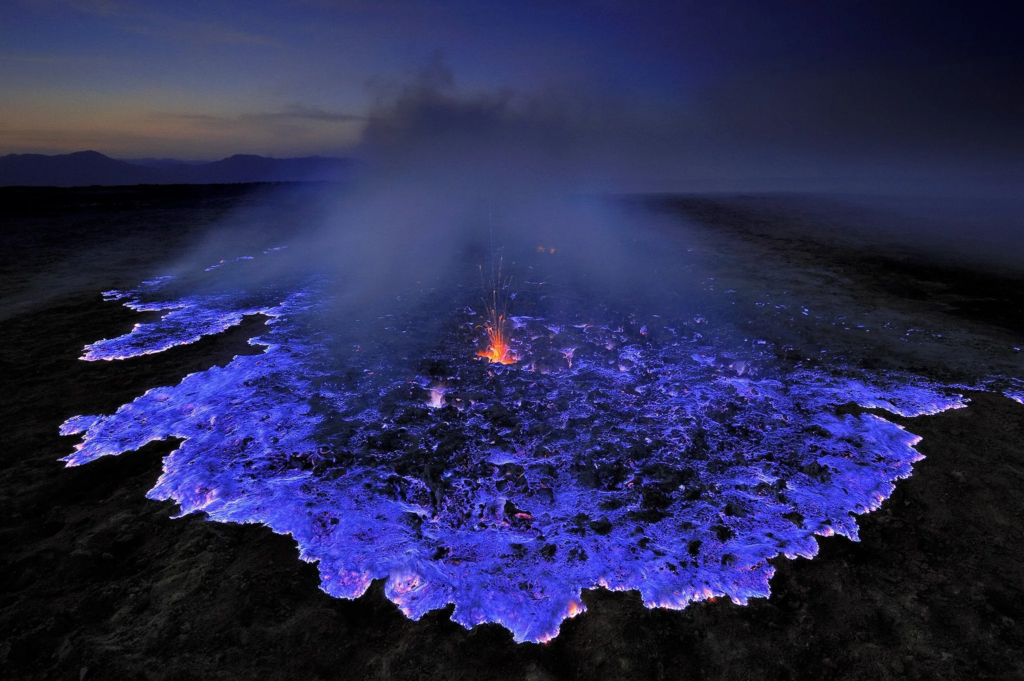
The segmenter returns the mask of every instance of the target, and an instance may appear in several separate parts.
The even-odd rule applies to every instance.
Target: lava
[[[486,358],[489,363],[508,365],[518,362],[519,358],[509,345],[511,330],[509,326],[508,307],[510,298],[509,287],[511,283],[511,278],[503,280],[501,273],[503,261],[499,261],[499,267],[489,298],[485,298],[485,307],[487,315],[484,325],[488,340],[488,346],[485,350],[477,352],[478,356]]]
[[[323,590],[335,597],[356,598],[376,579],[386,579],[385,594],[411,619],[454,603],[453,620],[467,627],[491,621],[510,629],[516,641],[550,641],[564,620],[583,611],[582,589],[638,590],[647,607],[682,608],[695,601],[725,596],[740,604],[768,595],[774,555],[814,557],[817,536],[857,537],[856,514],[874,511],[920,458],[917,436],[880,416],[838,410],[850,402],[912,417],[965,405],[960,395],[908,375],[773,367],[766,345],[743,357],[721,357],[684,321],[592,318],[576,324],[554,315],[507,317],[507,282],[491,289],[486,322],[489,361],[522,361],[547,367],[544,372],[497,372],[469,359],[480,328],[460,321],[467,300],[451,299],[451,322],[436,352],[447,368],[443,374],[420,374],[391,357],[362,352],[336,356],[321,339],[317,308],[322,289],[268,290],[260,301],[250,293],[157,300],[159,291],[113,292],[108,299],[175,313],[93,349],[88,359],[117,359],[159,352],[221,330],[257,310],[269,318],[265,334],[251,341],[266,351],[188,375],[176,386],[156,387],[110,414],[73,416],[60,431],[83,438],[64,462],[74,466],[172,437],[182,444],[164,459],[163,473],[147,497],[178,502],[182,515],[201,511],[215,522],[260,523],[295,538],[302,559],[317,564]],[[515,351],[507,330],[516,328]]]
[[[507,322],[504,315],[491,315],[490,319],[485,323],[485,327],[489,343],[487,349],[476,353],[481,357],[487,358],[490,363],[496,363],[506,365],[514,364],[518,361],[518,357],[508,344],[508,335]]]

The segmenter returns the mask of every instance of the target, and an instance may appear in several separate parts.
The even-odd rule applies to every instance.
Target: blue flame
[[[266,348],[263,354],[236,357],[230,364],[186,376],[177,386],[156,387],[109,415],[74,416],[62,425],[61,434],[83,437],[65,461],[70,467],[137,449],[152,440],[179,439],[148,498],[176,501],[183,515],[200,511],[216,522],[259,523],[296,539],[302,560],[318,563],[323,590],[335,597],[356,598],[376,579],[387,579],[385,593],[411,619],[453,603],[453,619],[466,627],[493,621],[510,629],[516,641],[546,641],[558,634],[561,621],[583,610],[582,588],[638,589],[648,607],[682,608],[697,600],[727,596],[737,603],[768,596],[772,556],[815,556],[815,535],[857,537],[856,515],[877,509],[922,456],[913,448],[920,438],[881,417],[838,407],[852,403],[910,417],[965,406],[961,396],[911,377],[807,369],[785,373],[751,359],[724,362],[701,346],[692,332],[664,329],[667,340],[654,345],[647,337],[653,321],[622,326],[520,317],[515,320],[520,366],[496,369],[477,359],[466,335],[450,334],[437,352],[463,361],[445,380],[432,379],[387,356],[340,355],[317,330],[322,288],[313,281],[287,294],[218,293],[160,300],[160,281],[135,291],[107,293],[135,309],[167,312],[160,321],[87,346],[83,360],[113,360],[159,352],[224,330],[252,313],[268,316],[267,332],[249,342]],[[452,327],[464,328],[465,309],[451,310]]]

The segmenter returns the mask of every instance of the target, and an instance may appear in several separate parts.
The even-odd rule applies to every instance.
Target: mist
[[[376,78],[368,85],[371,103],[359,142],[348,151],[359,167],[352,184],[322,188],[309,211],[282,231],[254,227],[267,221],[241,212],[189,257],[201,260],[226,256],[230,243],[281,234],[290,251],[277,267],[329,274],[351,303],[368,304],[451,281],[467,282],[499,259],[539,247],[554,248],[563,257],[559,277],[601,279],[613,287],[654,267],[643,259],[678,249],[680,235],[652,225],[656,219],[614,198],[630,194],[714,193],[719,195],[784,194],[830,196],[828,205],[859,216],[845,226],[818,201],[800,208],[820,221],[820,234],[857,232],[869,246],[885,249],[918,245],[927,256],[1012,269],[1024,236],[1024,197],[1019,189],[1024,171],[1024,100],[1011,45],[955,38],[955,16],[938,29],[917,31],[905,45],[886,32],[872,48],[858,36],[848,56],[823,52],[824,45],[800,35],[792,49],[822,58],[797,62],[775,42],[741,43],[739,33],[715,47],[706,41],[680,50],[706,50],[717,73],[667,98],[634,97],[592,78],[554,79],[535,89],[461,86],[443,51],[433,53],[422,68],[404,77]],[[713,35],[725,35],[725,19],[712,13],[696,18]],[[648,240],[644,257],[627,246],[637,239]],[[913,18],[898,12],[889,18],[903,23]],[[656,288],[666,282],[650,282],[631,290]],[[824,34],[840,29],[826,22]]]
[[[168,272],[173,273],[273,246],[288,247],[256,271],[241,267],[227,285],[252,286],[305,275],[325,276],[332,291],[330,313],[339,321],[383,315],[402,307],[422,305],[423,297],[435,289],[463,288],[466,303],[478,306],[488,289],[508,283],[512,289],[556,283],[580,290],[626,293],[638,306],[678,296],[671,259],[680,246],[679,237],[656,227],[653,216],[619,198],[630,183],[625,177],[642,162],[622,163],[632,150],[626,138],[644,139],[646,132],[624,130],[613,123],[623,112],[603,113],[556,95],[522,95],[509,91],[462,93],[440,55],[435,55],[425,68],[406,81],[378,86],[375,103],[360,144],[354,151],[359,170],[351,185],[325,185],[310,196],[299,220],[275,209],[240,210]],[[524,256],[535,257],[548,255],[547,261],[528,263]],[[285,223],[267,227],[273,219]]]

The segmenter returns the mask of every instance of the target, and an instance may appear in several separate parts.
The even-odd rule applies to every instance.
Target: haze
[[[634,3],[616,2],[521,3],[294,0],[287,2],[122,2],[118,0],[14,0],[0,13],[0,153],[63,153],[91,148],[118,158],[166,157],[210,160],[233,154],[353,156],[385,128],[378,116],[415,82],[465,104],[462,118],[419,119],[418,136],[443,148],[451,132],[480,131],[478,113],[514,121],[519,139],[546,146],[556,160],[570,144],[582,186],[604,191],[807,190],[1015,193],[1024,165],[1024,86],[1019,7],[1009,3],[723,2]]]

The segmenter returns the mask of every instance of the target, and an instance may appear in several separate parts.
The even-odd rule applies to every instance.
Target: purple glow
[[[254,260],[254,256],[240,256],[230,260],[221,260],[217,263],[206,268],[204,271],[209,272],[231,263],[250,260]],[[281,248],[277,248],[264,251],[265,254]]]
[[[168,311],[157,323],[136,324],[131,332],[115,338],[101,340],[85,346],[81,359],[89,361],[124,359],[137,356],[162,352],[175,346],[193,343],[206,335],[216,334],[241,323],[245,315],[262,314],[273,316],[273,308],[257,307],[228,310],[223,309],[224,304],[235,302],[236,297],[197,296],[167,303],[141,303],[134,299],[124,305],[139,312]]]
[[[1016,401],[1019,403],[1024,404],[1024,380],[1011,378],[1007,380],[1008,385],[1003,390],[1003,394],[1007,397]]]
[[[448,316],[452,330],[437,353],[460,361],[443,380],[429,378],[384,357],[340,352],[315,333],[319,292],[315,286],[256,306],[249,297],[224,295],[144,302],[153,292],[114,296],[135,309],[170,310],[157,324],[144,324],[122,337],[89,345],[84,359],[120,359],[164,350],[238,324],[244,314],[267,314],[268,332],[249,342],[267,347],[264,355],[238,356],[228,365],[189,375],[177,386],[155,388],[110,415],[72,417],[60,428],[63,435],[83,435],[67,462],[71,467],[171,437],[183,443],[164,460],[163,473],[148,497],[178,502],[182,515],[202,510],[217,522],[261,523],[296,540],[303,560],[317,562],[325,592],[344,599],[361,596],[373,579],[386,578],[385,594],[411,619],[454,602],[454,620],[467,627],[486,622],[500,622],[519,641],[546,641],[558,634],[561,621],[582,611],[581,590],[600,586],[615,590],[638,589],[648,607],[682,608],[697,600],[728,595],[736,604],[768,595],[774,555],[813,557],[818,550],[814,535],[857,537],[855,515],[876,509],[919,459],[918,437],[875,415],[837,415],[836,408],[851,402],[912,417],[964,406],[963,398],[905,375],[845,376],[840,369],[775,372],[759,356],[723,361],[686,332],[663,328],[657,344],[648,338],[656,321],[615,325],[517,317],[513,341],[520,363],[500,368],[477,359],[469,308],[454,308]]]

